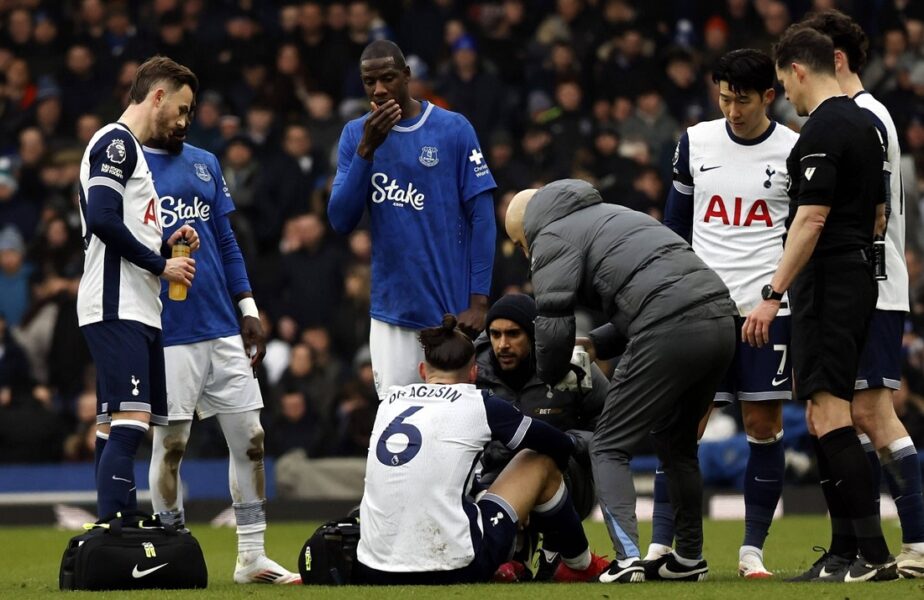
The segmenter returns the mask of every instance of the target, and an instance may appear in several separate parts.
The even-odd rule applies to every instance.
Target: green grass
[[[309,590],[301,586],[237,586],[231,580],[236,552],[236,540],[232,528],[213,529],[207,525],[192,526],[193,532],[201,542],[209,568],[209,589],[201,591],[69,592],[66,598],[129,598],[133,599],[315,597],[338,599],[429,598],[439,595],[451,598],[522,598],[531,600],[569,598],[725,598],[740,600],[750,593],[759,597],[829,599],[886,598],[924,598],[924,579],[872,584],[785,584],[781,578],[798,573],[818,557],[810,548],[815,544],[826,543],[829,529],[825,519],[820,517],[787,517],[775,523],[765,550],[768,567],[779,575],[770,581],[743,581],[736,576],[737,552],[743,526],[740,522],[708,521],[705,526],[705,555],[710,564],[709,580],[703,583],[652,583],[636,585],[573,584],[564,589],[560,585],[542,584],[456,586],[440,588],[370,588],[348,587]],[[45,527],[0,528],[0,599],[48,598],[58,594],[57,579],[60,558],[67,540],[74,534]],[[297,552],[316,524],[306,522],[273,522],[267,534],[268,554],[288,568],[294,569]],[[600,523],[586,523],[593,549],[611,553],[606,531]],[[884,526],[890,546],[894,552],[899,549],[900,537],[896,521],[885,521]],[[650,528],[643,523],[642,539],[647,540]]]

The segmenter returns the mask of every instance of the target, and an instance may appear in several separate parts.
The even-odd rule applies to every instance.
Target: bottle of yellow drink
[[[186,301],[188,288],[184,284],[170,281],[168,291],[168,299],[175,301]],[[190,246],[188,242],[185,238],[181,238],[175,242],[172,251],[172,257],[190,257]]]

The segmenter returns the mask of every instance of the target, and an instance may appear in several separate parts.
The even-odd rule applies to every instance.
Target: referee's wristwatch
[[[783,297],[783,293],[775,291],[771,284],[766,284],[761,291],[761,296],[763,300],[768,300],[781,301]]]

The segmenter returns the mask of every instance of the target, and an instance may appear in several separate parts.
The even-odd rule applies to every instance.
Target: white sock
[[[754,554],[758,556],[761,562],[763,562],[763,554],[762,549],[752,546],[745,545],[740,547],[739,552],[739,560],[742,560],[746,554]]]
[[[701,559],[692,559],[683,557],[678,554],[674,550],[673,554],[678,563],[684,566],[691,567],[695,566],[699,563]]]
[[[668,553],[672,551],[672,547],[656,543],[650,543],[645,560],[653,560]]]
[[[628,557],[628,558],[617,561],[617,565],[621,568],[625,568],[640,560],[640,557]]]
[[[569,558],[562,555],[562,562],[567,566],[575,570],[582,571],[588,568],[591,563],[591,554],[589,548],[587,548],[578,556],[573,558]]]

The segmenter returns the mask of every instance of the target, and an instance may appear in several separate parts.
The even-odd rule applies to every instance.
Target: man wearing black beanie
[[[526,416],[544,421],[572,435],[576,440],[578,449],[564,474],[565,482],[580,518],[586,518],[593,508],[596,496],[590,467],[589,444],[598,417],[602,409],[609,381],[595,364],[590,365],[592,388],[584,392],[579,384],[550,387],[538,378],[535,367],[534,328],[533,322],[537,315],[536,302],[526,294],[509,294],[499,299],[486,314],[486,331],[475,340],[477,375],[476,386],[513,404]],[[515,555],[514,560],[501,566],[496,575],[496,581],[516,581],[530,578],[526,564],[531,562],[532,546],[527,543],[524,549]],[[512,459],[513,453],[501,444],[488,444],[482,459],[484,467],[482,481],[490,481]],[[542,551],[537,579],[554,573],[556,558]]]

